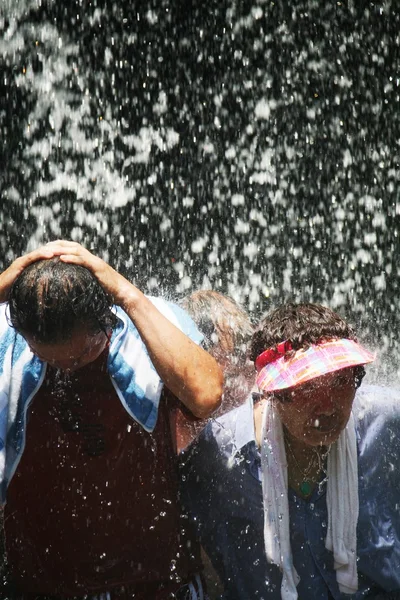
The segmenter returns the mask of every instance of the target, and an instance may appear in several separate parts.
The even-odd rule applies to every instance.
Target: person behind
[[[224,390],[222,403],[218,410],[213,414],[213,419],[225,413],[244,402],[253,385],[254,375],[254,366],[247,357],[247,345],[254,331],[254,328],[248,315],[242,307],[230,297],[212,290],[198,290],[182,299],[180,305],[190,314],[203,336],[203,347],[216,359],[224,374]],[[179,452],[186,448],[197,437],[207,424],[207,420],[194,419],[181,407],[176,410],[175,435]],[[219,578],[206,553],[202,550],[202,560],[204,567],[204,575],[210,600],[219,597],[223,590]]]
[[[225,413],[244,402],[253,385],[254,375],[254,366],[247,357],[247,345],[254,331],[250,318],[244,309],[230,297],[212,290],[198,290],[182,299],[180,304],[192,318],[203,336],[203,347],[216,359],[224,374],[223,398],[219,409],[213,413],[213,418]],[[195,419],[181,406],[176,411],[176,435],[179,452],[190,444],[206,425],[207,420]]]
[[[252,379],[254,366],[249,361],[247,355],[247,347],[253,333],[254,328],[246,311],[232,298],[219,292],[211,290],[198,290],[183,299],[180,304],[193,319],[204,338],[203,346],[217,361],[225,373],[225,382],[229,387],[229,397],[225,397],[225,408],[235,408],[236,393],[239,397],[239,404],[241,400],[242,391],[237,391],[237,380],[251,373]],[[230,380],[235,380],[236,384],[230,385]]]
[[[182,499],[196,527],[200,540],[224,585],[224,599],[231,600],[271,598],[289,600],[328,600],[396,597],[400,591],[400,520],[399,505],[400,473],[397,467],[400,445],[400,394],[390,389],[368,386],[358,389],[364,374],[364,365],[374,360],[372,354],[358,344],[353,328],[329,308],[309,303],[283,305],[266,316],[255,331],[250,344],[250,357],[254,360],[257,372],[256,385],[245,404],[209,423],[197,440],[181,455]]]
[[[171,435],[167,397],[174,396],[195,416],[205,418],[219,405],[222,388],[222,374],[214,359],[198,345],[203,340],[190,318],[176,306],[159,299],[148,298],[111,267],[78,244],[66,241],[56,241],[18,259],[0,275],[0,302],[0,329],[0,489],[3,503],[6,550],[12,586],[9,597],[21,599],[60,598],[163,600],[167,598],[203,598],[202,585],[197,573],[199,566],[195,543],[182,525],[175,457]]]

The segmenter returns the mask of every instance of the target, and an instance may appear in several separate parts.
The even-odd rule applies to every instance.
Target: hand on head
[[[70,241],[61,240],[57,240],[47,244],[45,247],[54,250],[63,262],[79,265],[88,269],[97,279],[107,294],[112,298],[114,303],[123,306],[128,296],[134,291],[138,291],[135,287],[103,260],[93,254],[78,243]]]
[[[62,240],[55,240],[31,252],[16,259],[4,272],[0,274],[0,302],[6,302],[12,285],[22,271],[35,262],[45,259],[50,259],[59,255],[61,261],[82,266],[88,269],[97,279],[107,294],[113,299],[114,303],[123,305],[129,293],[137,289],[131,284],[121,275],[100,258],[94,255],[77,242]]]

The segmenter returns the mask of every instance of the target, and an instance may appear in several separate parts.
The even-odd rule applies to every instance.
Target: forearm
[[[166,318],[158,310],[139,290],[127,282],[124,292],[123,299],[120,304],[134,324],[147,348],[151,359],[157,371],[167,388],[195,415],[203,418],[209,416],[219,405],[222,393],[223,378],[222,373],[216,362],[206,351],[199,347]]]

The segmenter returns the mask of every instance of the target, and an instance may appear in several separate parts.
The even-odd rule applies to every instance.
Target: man
[[[327,307],[307,303],[284,305],[267,315],[256,330],[250,344],[250,358],[255,362],[257,377],[254,391],[243,405],[209,423],[194,444],[181,455],[182,488],[183,498],[204,547],[224,586],[224,599],[333,600],[372,598],[395,598],[400,592],[400,521],[398,508],[400,481],[397,465],[400,451],[400,405],[398,391],[366,385],[356,393],[364,373],[363,365],[372,361],[374,357],[357,343],[354,329]]]
[[[200,598],[202,593],[195,546],[183,522],[177,497],[178,484],[166,396],[176,396],[194,416],[205,418],[218,406],[222,390],[222,375],[213,358],[197,345],[202,339],[190,319],[178,307],[156,299],[149,299],[111,267],[78,244],[66,241],[55,241],[15,261],[0,277],[0,301],[9,303],[0,308],[0,482],[5,511],[5,535],[13,598],[76,598],[162,600],[169,598]]]

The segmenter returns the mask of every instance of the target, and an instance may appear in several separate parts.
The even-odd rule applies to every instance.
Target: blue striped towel
[[[0,502],[5,503],[7,486],[17,467],[25,446],[26,413],[31,401],[43,382],[47,365],[32,353],[26,341],[9,324],[7,318],[7,304],[0,304]],[[163,384],[151,361],[146,348],[135,326],[121,308],[113,307],[119,319],[111,338],[107,367],[113,384],[121,402],[131,417],[149,432],[153,431],[157,422],[158,407]],[[201,344],[202,338],[191,318],[179,307],[162,299],[149,297],[152,302],[160,312],[197,344]]]

